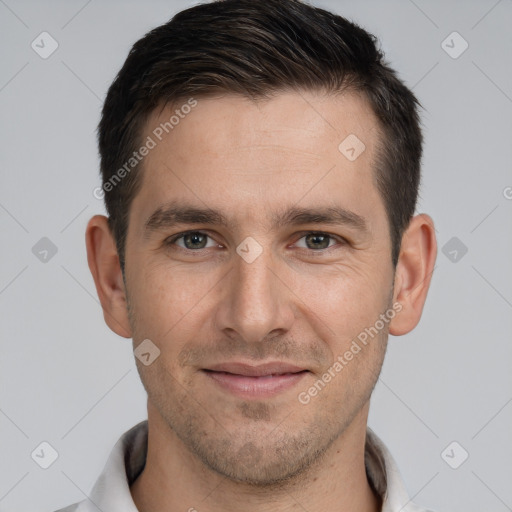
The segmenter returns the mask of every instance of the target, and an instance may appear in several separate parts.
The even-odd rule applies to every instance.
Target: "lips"
[[[282,362],[271,362],[264,364],[255,366],[237,362],[232,363],[225,363],[209,367],[207,370],[217,372],[222,372],[251,377],[256,377],[272,375],[291,374],[300,372],[306,369],[297,366]]]
[[[263,398],[272,396],[285,391],[296,385],[308,372],[306,369],[288,363],[280,362],[272,362],[256,366],[238,362],[215,365],[203,370],[206,377],[212,381],[223,390],[244,398]]]

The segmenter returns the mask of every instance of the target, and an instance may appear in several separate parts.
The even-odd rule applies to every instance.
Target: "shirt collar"
[[[148,432],[148,421],[144,420],[134,426],[123,434],[115,445],[102,472],[95,483],[89,498],[58,512],[95,512],[99,510],[105,512],[139,512],[134,503],[130,491],[130,485],[144,469],[146,459]],[[365,462],[366,470],[370,484],[373,488],[382,498],[382,512],[429,512],[419,507],[410,500],[395,462],[387,448],[377,435],[368,426],[367,431],[365,450]]]

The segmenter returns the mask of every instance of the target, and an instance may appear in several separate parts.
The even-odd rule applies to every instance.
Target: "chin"
[[[312,439],[310,434],[304,434],[299,437],[287,437],[283,432],[283,437],[271,443],[265,437],[258,442],[248,441],[237,449],[232,443],[232,439],[217,443],[210,441],[208,445],[194,446],[196,454],[208,468],[234,482],[257,488],[281,488],[293,481],[297,481],[307,474],[313,465],[318,464],[322,456],[331,444],[328,440]]]

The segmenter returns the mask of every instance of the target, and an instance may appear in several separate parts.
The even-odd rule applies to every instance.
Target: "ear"
[[[434,268],[437,252],[437,245],[433,221],[427,214],[421,214],[412,218],[410,223],[402,238],[401,247],[396,269],[393,298],[393,304],[400,303],[402,308],[390,323],[389,333],[396,336],[408,333],[418,324],[422,313]]]
[[[103,311],[105,321],[112,331],[121,336],[127,338],[132,336],[128,313],[125,289],[121,269],[114,238],[110,230],[107,217],[100,215],[96,215],[89,220],[86,230],[86,243],[88,264],[94,280],[97,292]]]

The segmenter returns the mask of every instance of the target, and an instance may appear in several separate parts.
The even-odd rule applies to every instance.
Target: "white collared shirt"
[[[148,429],[148,421],[144,420],[137,424],[122,435],[115,445],[102,472],[95,483],[88,499],[81,501],[55,512],[98,512],[98,510],[105,512],[139,512],[134,503],[130,491],[130,485],[142,471],[146,461]],[[365,450],[365,461],[368,478],[372,486],[381,497],[383,502],[381,512],[430,512],[411,502],[393,458],[384,444],[368,426]]]

